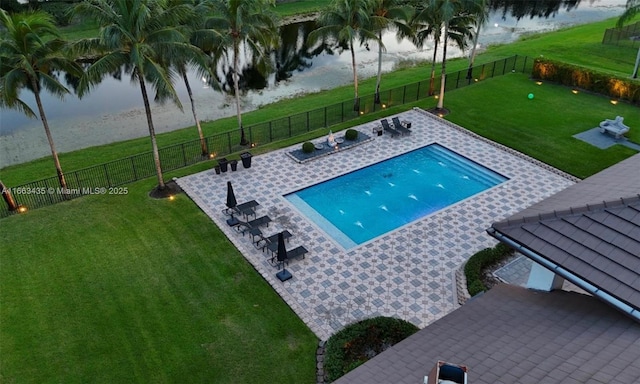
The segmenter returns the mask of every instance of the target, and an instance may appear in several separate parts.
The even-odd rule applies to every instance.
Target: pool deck
[[[253,157],[251,168],[216,175],[213,169],[178,179],[178,183],[192,200],[204,211],[263,277],[320,339],[324,340],[349,323],[378,315],[400,317],[422,328],[458,307],[455,272],[472,254],[497,242],[484,231],[494,222],[505,218],[575,183],[577,179],[508,148],[489,141],[449,122],[419,109],[414,109],[397,115],[400,119],[412,122],[412,134],[393,138],[388,135],[374,136],[370,142],[302,164],[296,162],[286,153],[298,148],[301,144]],[[505,176],[510,180],[347,251],[294,208],[283,195],[432,143],[438,143]],[[254,199],[261,203],[256,212],[258,216],[269,215],[273,221],[263,232],[270,235],[286,228],[292,235],[287,250],[303,244],[309,251],[305,258],[291,261],[287,268],[294,277],[286,282],[279,281],[267,255],[253,246],[250,235],[244,236],[226,224],[222,210],[226,207],[226,182],[231,180],[238,203]],[[374,121],[353,128],[370,135],[379,122]]]

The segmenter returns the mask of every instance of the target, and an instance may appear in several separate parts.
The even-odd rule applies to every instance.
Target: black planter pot
[[[220,166],[221,172],[227,172],[228,168],[228,161],[226,158],[222,158],[218,160],[218,165]]]
[[[231,166],[231,171],[236,171],[237,169],[237,164],[238,164],[237,160],[232,160],[229,162],[230,168]]]
[[[218,165],[217,164],[214,168],[216,174],[220,174],[221,172],[221,167]]]
[[[244,152],[240,154],[240,157],[244,168],[250,168],[251,166],[252,157],[251,153],[247,152]]]

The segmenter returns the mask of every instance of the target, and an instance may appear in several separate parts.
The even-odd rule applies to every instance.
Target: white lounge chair
[[[616,116],[615,120],[606,119],[600,123],[600,132],[604,133],[608,132],[612,134],[618,139],[622,137],[626,133],[631,129],[623,123],[624,118],[620,116]]]

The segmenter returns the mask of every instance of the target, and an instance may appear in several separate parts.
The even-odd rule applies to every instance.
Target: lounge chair
[[[411,132],[410,130],[401,123],[398,117],[393,117],[392,120],[393,124],[395,129],[399,131],[403,134],[410,134]]]
[[[254,242],[257,249],[260,249],[264,252],[266,248],[273,253],[277,251],[277,247],[278,233],[265,237],[261,232],[254,237]],[[282,231],[284,239],[292,238],[292,234],[287,230]],[[255,240],[256,236],[258,240]]]
[[[615,138],[618,139],[622,137],[626,133],[631,129],[623,123],[624,118],[620,116],[616,116],[615,120],[606,119],[599,124],[601,133],[605,133],[608,132],[614,134]]]
[[[242,215],[246,218],[252,215],[256,218],[255,208],[260,204],[256,200],[252,200],[241,204],[236,205],[235,207],[223,209],[223,213],[230,216],[237,215]]]
[[[395,136],[399,136],[401,133],[397,130],[391,127],[387,119],[382,119],[381,122],[383,128],[385,132],[388,132],[392,137]]]
[[[303,246],[299,246],[291,250],[287,250],[287,260],[285,261],[288,265],[288,261],[299,257],[305,258],[306,253],[308,253],[308,250]],[[271,259],[271,263],[275,265],[276,267],[278,266],[277,259],[277,253],[274,252],[274,253]]]
[[[256,219],[246,222],[238,220],[238,224],[235,227],[238,231],[242,233],[243,235],[248,232],[252,235],[255,236],[259,227],[265,225],[268,227],[268,223],[272,221],[269,216],[265,215]]]

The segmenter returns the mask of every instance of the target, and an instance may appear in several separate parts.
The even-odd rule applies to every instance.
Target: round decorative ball
[[[528,99],[533,99],[534,98],[534,94],[533,93],[529,93],[528,95]]]

